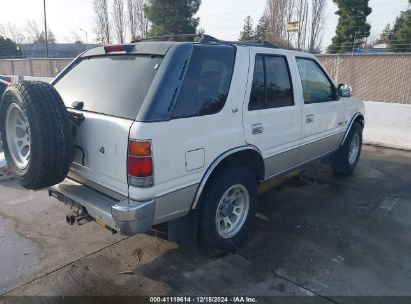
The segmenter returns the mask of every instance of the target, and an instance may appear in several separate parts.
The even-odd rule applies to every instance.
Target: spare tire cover
[[[67,174],[74,157],[75,142],[73,128],[66,108],[58,92],[48,83],[37,81],[17,81],[8,86],[0,103],[0,131],[5,155],[11,170],[23,187],[34,190],[54,185],[64,180]]]

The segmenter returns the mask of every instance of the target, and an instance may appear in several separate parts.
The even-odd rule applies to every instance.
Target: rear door
[[[297,57],[296,61],[301,81],[297,82],[299,89],[298,97],[303,105],[302,114],[302,132],[301,145],[298,162],[302,163],[323,155],[334,150],[338,147],[342,140],[344,129],[344,105],[342,100],[340,100],[337,94],[337,90],[329,77],[315,59],[307,57]]]
[[[84,122],[76,128],[76,156],[70,172],[69,176],[85,184],[91,183],[94,188],[101,186],[102,192],[106,193],[105,189],[123,195],[128,195],[127,170],[127,154],[129,134],[130,129],[141,107],[155,76],[162,57],[156,56],[134,55],[107,55],[85,58],[54,84],[70,111],[81,113],[85,118]]]
[[[292,85],[295,80],[295,75],[291,72],[290,63],[293,59],[280,50],[263,52],[259,52],[259,50],[250,50],[250,57],[251,68],[249,72],[249,82],[243,110],[244,116],[244,120],[245,136],[246,142],[255,146],[260,150],[265,161],[266,177],[282,172],[296,165],[301,132],[301,108],[299,104],[295,102],[294,90]]]

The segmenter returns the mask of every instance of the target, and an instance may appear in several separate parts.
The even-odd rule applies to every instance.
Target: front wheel
[[[361,154],[362,146],[362,126],[358,122],[354,122],[344,143],[336,153],[332,157],[331,161],[331,165],[335,173],[342,175],[350,175],[356,168]]]
[[[230,166],[222,169],[212,179],[207,186],[201,203],[200,224],[200,245],[205,252],[211,255],[216,256],[224,254],[238,248],[246,238],[252,222],[255,216],[257,201],[257,183],[255,177],[250,171],[243,167]]]

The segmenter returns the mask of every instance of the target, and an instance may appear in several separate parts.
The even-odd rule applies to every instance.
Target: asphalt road
[[[238,251],[221,258],[209,258],[197,252],[190,252],[165,239],[164,234],[158,232],[126,238],[118,235],[113,235],[93,222],[80,226],[68,226],[65,222],[66,207],[54,199],[48,197],[46,191],[30,192],[19,187],[15,181],[0,182],[0,295],[13,296],[56,296],[62,300],[65,296],[118,295],[216,295],[283,296],[298,295],[317,296],[315,303],[339,302],[340,296],[398,296],[411,295],[411,153],[381,148],[365,147],[358,169],[353,176],[346,178],[336,177],[327,166],[306,168],[300,175],[261,195],[255,227],[248,242]]]

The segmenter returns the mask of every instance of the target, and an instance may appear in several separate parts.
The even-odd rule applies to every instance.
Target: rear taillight
[[[147,177],[152,176],[153,170],[152,158],[150,157],[137,157],[129,156],[128,162],[129,166],[129,170],[128,171],[129,175],[137,177]]]
[[[145,188],[153,186],[154,179],[153,178],[153,162],[151,142],[149,141],[141,141],[129,140],[128,159],[128,178],[129,184],[136,187],[140,187]]]
[[[114,53],[125,52],[127,51],[127,47],[124,45],[112,45],[110,46],[105,46],[104,49],[106,53]]]

